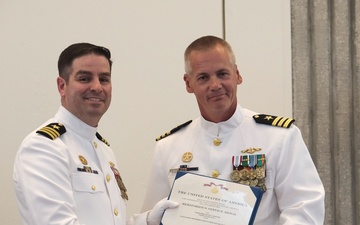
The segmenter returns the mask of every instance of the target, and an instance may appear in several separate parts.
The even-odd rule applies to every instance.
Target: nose
[[[102,91],[102,87],[101,83],[98,79],[94,79],[91,83],[91,91],[93,91],[97,93],[101,92]]]
[[[222,87],[221,82],[220,78],[219,80],[218,77],[215,76],[211,78],[210,81],[210,86],[211,90],[217,90],[221,88]]]

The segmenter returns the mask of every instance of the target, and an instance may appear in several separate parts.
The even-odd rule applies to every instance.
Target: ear
[[[60,96],[63,97],[65,94],[66,81],[61,77],[59,76],[57,79],[57,85]]]
[[[238,85],[242,83],[243,79],[239,72],[237,70],[238,80],[237,78],[237,83]]]
[[[243,79],[240,73],[239,74],[239,70],[237,68],[237,64],[236,66],[236,71],[237,79],[237,83],[238,85],[242,83]]]
[[[186,74],[184,74],[183,79],[185,81],[186,89],[188,93],[193,93],[193,90],[190,83],[190,75]]]

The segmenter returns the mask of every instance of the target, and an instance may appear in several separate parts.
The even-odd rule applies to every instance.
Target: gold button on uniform
[[[214,138],[213,144],[216,146],[218,146],[222,143],[220,139],[216,138],[215,140]]]
[[[114,209],[114,215],[117,216],[118,216],[118,210],[116,209]]]
[[[93,142],[95,148],[97,148],[97,143],[95,142]]]
[[[110,180],[110,175],[106,175],[106,179],[108,183]]]
[[[219,175],[219,171],[215,170],[213,170],[212,173],[212,177],[217,178]]]
[[[94,185],[91,186],[92,190],[96,191],[94,190],[96,190],[96,186]]]

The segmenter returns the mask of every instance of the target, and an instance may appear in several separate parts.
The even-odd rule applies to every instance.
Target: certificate
[[[162,225],[204,225],[208,224],[215,225],[252,225],[254,221],[258,207],[260,203],[263,193],[262,189],[237,183],[182,171],[178,171],[175,178],[169,198],[171,200],[179,203],[178,208],[170,209],[165,211],[161,222]]]

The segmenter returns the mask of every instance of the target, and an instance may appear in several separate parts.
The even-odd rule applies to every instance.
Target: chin
[[[101,116],[107,111],[104,109],[92,109],[88,111],[88,114],[96,116]]]
[[[212,108],[216,110],[216,109],[220,110],[224,110],[229,109],[231,105],[229,103],[222,101],[216,101],[218,102],[214,102],[212,105]]]

